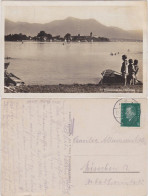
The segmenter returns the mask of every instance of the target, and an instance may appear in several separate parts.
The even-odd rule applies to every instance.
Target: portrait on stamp
[[[140,104],[138,103],[121,103],[121,126],[130,127],[140,127]]]

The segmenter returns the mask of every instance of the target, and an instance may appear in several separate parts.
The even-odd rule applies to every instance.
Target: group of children
[[[123,64],[122,62],[121,72],[124,79],[124,85],[128,84],[127,83],[131,85],[135,85],[136,83],[136,76],[138,72],[139,69],[138,64],[138,60],[135,59],[133,63],[133,60],[131,59],[130,58],[127,62],[127,56],[125,55],[122,56]]]

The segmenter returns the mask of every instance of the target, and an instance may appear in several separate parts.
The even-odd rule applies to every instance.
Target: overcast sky
[[[73,17],[82,19],[86,19],[91,18],[95,19],[101,23],[108,26],[115,26],[123,29],[128,30],[142,29],[143,25],[144,17],[144,12],[143,7],[112,7],[114,6],[106,7],[98,7],[100,6],[92,7],[36,7],[22,6],[24,7],[16,6],[7,6],[5,10],[5,18],[15,22],[18,21],[22,22],[39,23],[47,23],[56,20],[64,19],[68,17]]]

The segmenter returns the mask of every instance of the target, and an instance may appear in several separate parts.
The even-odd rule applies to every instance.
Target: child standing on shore
[[[121,69],[121,72],[124,79],[124,84],[126,87],[127,81],[127,76],[128,72],[127,65],[127,56],[126,55],[122,55],[122,59],[123,61]]]
[[[133,65],[133,60],[131,59],[129,59],[128,71],[129,75],[130,85],[135,85],[135,74],[136,72],[134,64]]]
[[[138,61],[136,58],[134,61],[135,72],[135,76],[137,80],[137,74],[139,70]]]

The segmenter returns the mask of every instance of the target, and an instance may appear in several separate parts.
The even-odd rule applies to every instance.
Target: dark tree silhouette
[[[45,31],[40,31],[37,36],[38,37],[46,36],[47,34],[46,35]]]
[[[22,33],[18,34],[10,34],[5,36],[5,40],[8,41],[16,41],[29,40],[30,38],[31,37],[26,37],[28,36],[22,34]]]
[[[67,33],[64,37],[65,40],[70,41],[71,39],[71,34],[69,33]]]
[[[52,35],[50,34],[45,35],[47,36],[48,40],[52,39]]]

